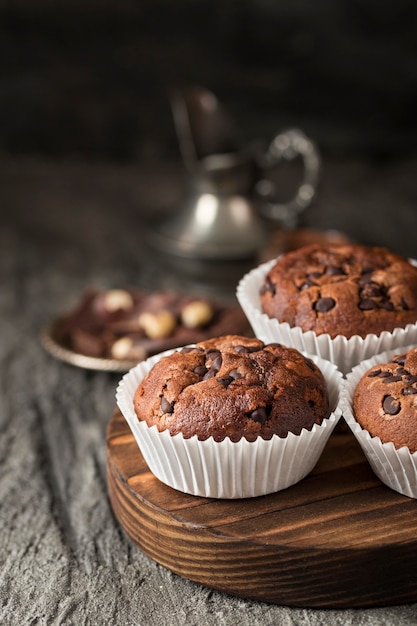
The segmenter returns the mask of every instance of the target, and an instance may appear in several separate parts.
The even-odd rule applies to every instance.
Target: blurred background
[[[150,162],[179,156],[168,98],[171,87],[197,83],[211,89],[233,114],[242,144],[257,137],[268,137],[283,126],[298,125],[318,142],[324,155],[360,154],[380,158],[403,157],[417,150],[417,4],[411,0],[326,0],[285,2],[276,0],[49,0],[1,0],[0,5],[0,149],[7,154],[41,154],[57,157],[77,156],[123,161]]]
[[[135,261],[138,252],[121,232],[134,229],[138,234],[144,217],[179,213],[187,183],[170,98],[173,90],[200,84],[214,93],[233,119],[238,150],[259,139],[268,142],[278,131],[296,125],[318,145],[323,161],[317,198],[305,213],[305,226],[338,230],[365,243],[385,245],[408,256],[417,256],[414,233],[417,226],[417,4],[411,0],[315,0],[164,0],[0,0],[0,215],[2,224],[19,224],[20,232],[39,233],[42,240],[78,240],[78,246],[93,249],[91,264],[116,266],[117,259],[103,259],[114,237],[123,257],[119,262],[125,276],[127,260],[132,263],[131,276],[139,276]],[[282,173],[282,196],[290,197],[297,174]]]

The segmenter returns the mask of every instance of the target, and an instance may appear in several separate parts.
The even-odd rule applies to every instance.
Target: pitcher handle
[[[259,211],[267,218],[281,223],[284,227],[293,228],[297,223],[299,215],[310,205],[316,196],[318,184],[321,160],[317,147],[301,130],[293,128],[283,131],[276,135],[271,142],[266,152],[261,159],[259,163],[261,170],[261,177],[257,182],[255,186],[255,193],[260,202]],[[303,163],[303,177],[294,197],[287,202],[281,203],[276,200],[275,185],[270,179],[262,176],[271,170],[283,160],[291,161],[301,156]]]

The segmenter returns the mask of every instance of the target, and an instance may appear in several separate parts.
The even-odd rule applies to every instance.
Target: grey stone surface
[[[371,609],[321,610],[276,606],[225,595],[178,577],[144,555],[126,536],[112,513],[107,494],[105,467],[105,430],[115,405],[114,395],[119,375],[78,369],[55,360],[40,347],[37,334],[45,322],[74,304],[84,288],[93,284],[105,287],[134,283],[142,286],[176,284],[183,279],[174,270],[168,275],[144,247],[143,217],[180,205],[182,169],[169,163],[158,170],[104,163],[56,162],[46,160],[2,158],[0,165],[0,434],[0,624],[7,626],[92,625],[189,626],[279,625],[288,626],[356,626],[417,624],[417,604]],[[374,164],[350,161],[324,164],[320,199],[308,214],[308,221],[322,228],[339,228],[361,241],[386,244],[410,256],[416,256],[417,205],[416,162]]]

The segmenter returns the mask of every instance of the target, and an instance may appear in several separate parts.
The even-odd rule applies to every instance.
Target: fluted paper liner
[[[379,437],[372,437],[368,431],[362,428],[356,420],[354,415],[353,402],[354,393],[357,385],[362,376],[374,365],[388,362],[394,355],[404,353],[415,347],[415,345],[410,345],[387,351],[365,361],[353,368],[344,381],[341,392],[340,407],[344,418],[361,447],[374,472],[383,483],[395,491],[412,498],[417,498],[417,452],[412,454],[406,446],[397,450],[392,443],[383,443]]]
[[[174,351],[170,350],[150,358],[134,367],[121,379],[116,392],[117,403],[135,438],[138,446],[150,470],[160,481],[180,491],[197,496],[229,499],[253,497],[275,492],[286,488],[301,480],[312,470],[321,454],[325,445],[340,417],[338,406],[341,374],[334,365],[316,357],[312,357],[321,370],[326,380],[332,412],[320,425],[315,425],[311,431],[303,430],[299,435],[289,434],[284,439],[274,435],[269,441],[258,437],[253,443],[243,439],[234,443],[228,438],[218,443],[211,438],[200,442],[196,436],[186,439],[180,434],[171,436],[168,431],[159,432],[155,426],[149,427],[137,418],[134,409],[133,399],[138,384],[158,359]]]
[[[279,342],[307,353],[317,355],[336,364],[339,370],[345,374],[362,361],[374,355],[384,351],[417,342],[417,323],[408,325],[404,328],[398,328],[391,332],[384,331],[380,335],[370,334],[363,338],[357,335],[348,339],[341,334],[333,339],[327,334],[318,335],[313,331],[304,332],[298,327],[293,327],[286,323],[281,323],[276,319],[271,318],[262,312],[259,292],[266,274],[276,263],[275,259],[263,264],[252,270],[241,279],[237,287],[236,296],[247,317],[256,337],[266,342]],[[409,260],[416,265],[417,261]]]

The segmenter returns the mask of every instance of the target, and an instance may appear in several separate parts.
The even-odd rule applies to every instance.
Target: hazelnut
[[[104,305],[105,309],[109,312],[113,312],[121,309],[124,310],[128,310],[132,308],[134,303],[131,295],[127,291],[120,289],[108,290],[104,295]]]
[[[117,359],[121,360],[125,359],[131,350],[133,342],[130,337],[122,337],[114,342],[111,349],[112,356]]]
[[[207,301],[201,300],[195,300],[184,306],[181,313],[181,319],[184,326],[188,328],[194,328],[203,326],[210,322],[213,316],[213,309]]]
[[[163,309],[155,313],[145,312],[139,316],[139,324],[143,329],[148,337],[152,339],[164,338],[170,335],[176,327],[177,323],[176,319],[173,313],[167,310]]]
[[[146,352],[142,346],[134,341],[130,336],[126,336],[120,338],[116,340],[112,346],[111,351],[112,357],[118,360],[135,360],[140,361],[147,357]]]

